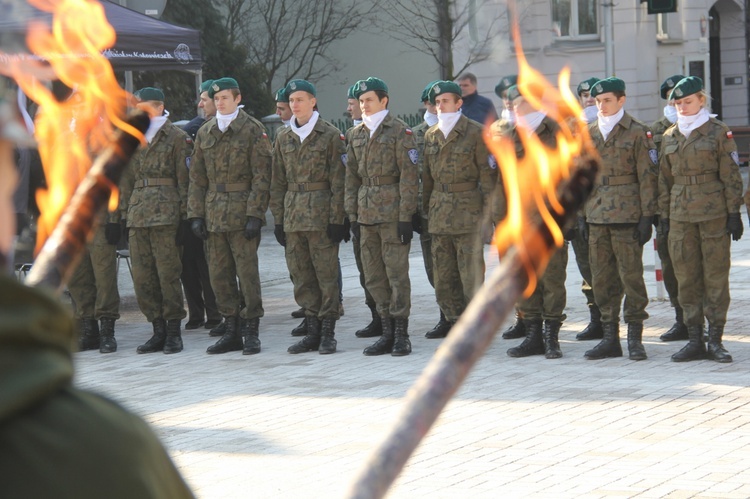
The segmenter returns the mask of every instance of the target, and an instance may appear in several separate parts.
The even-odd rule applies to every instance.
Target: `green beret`
[[[355,84],[349,87],[347,91],[347,99],[352,99],[356,100],[357,98],[355,94],[355,90],[356,90],[357,85],[355,82]]]
[[[421,94],[421,102],[424,102],[429,100],[429,92],[432,87],[436,84],[440,82],[440,80],[437,80],[430,82],[423,90]]]
[[[515,84],[506,89],[506,98],[511,101],[511,102],[517,98],[522,96],[518,87]]]
[[[660,95],[662,99],[666,99],[677,83],[681,81],[686,76],[678,74],[670,77],[665,80],[662,84],[660,88]]]
[[[502,78],[495,88],[495,92],[498,97],[502,98],[502,94],[511,86],[516,85],[517,81],[517,75],[509,75]]]
[[[283,87],[276,91],[275,96],[275,102],[277,102],[288,103],[289,101],[288,96],[286,92],[286,87]]]
[[[582,92],[590,92],[595,83],[599,81],[599,78],[591,77],[579,83],[577,87],[577,94],[580,98]]]
[[[614,77],[610,77],[598,81],[595,83],[591,91],[591,96],[594,97],[601,94],[611,92],[625,92],[625,82],[618,78]]]
[[[367,92],[380,90],[388,94],[388,88],[384,81],[378,78],[374,77],[368,77],[367,79],[358,81],[355,85],[355,98],[359,99],[361,95]]]
[[[165,97],[163,91],[160,89],[152,87],[145,87],[137,91],[133,94],[141,101],[156,101],[165,102]]]
[[[460,99],[461,95],[461,90],[459,85],[452,81],[438,81],[428,90],[428,96],[430,104],[435,104],[436,97],[440,95],[448,93],[457,95]]]
[[[237,82],[234,78],[225,77],[214,80],[210,87],[208,93],[210,98],[213,98],[216,93],[223,90],[234,89],[239,89],[239,86]]]
[[[200,87],[200,93],[207,92],[209,92],[210,87],[214,81],[215,80],[210,79],[203,82]]]
[[[674,87],[670,95],[670,99],[680,99],[693,94],[701,92],[704,88],[702,79],[696,76],[689,76],[680,80]]]
[[[316,95],[316,89],[314,85],[308,81],[303,79],[296,79],[290,81],[285,88],[285,92],[288,98],[294,93],[298,91],[304,91],[310,94],[315,97]]]

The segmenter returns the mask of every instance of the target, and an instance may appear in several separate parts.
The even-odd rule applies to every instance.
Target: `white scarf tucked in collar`
[[[598,110],[597,105],[588,106],[583,109],[583,118],[586,123],[591,123],[597,120]]]
[[[501,112],[501,118],[510,124],[515,124],[516,120],[516,118],[515,113],[511,111],[506,108],[504,108]]]
[[[438,127],[441,131],[446,139],[455,126],[460,117],[462,113],[459,111],[452,113],[444,113],[438,112]]]
[[[533,134],[540,125],[546,115],[545,113],[539,111],[535,111],[527,114],[523,116],[517,116],[516,126],[526,131],[527,135]]]
[[[312,115],[308,122],[304,125],[298,127],[296,117],[293,117],[290,123],[290,126],[293,132],[300,138],[300,142],[303,142],[312,132],[314,127],[318,120],[319,116],[318,111],[313,111]]]
[[[603,116],[599,111],[597,123],[600,131],[605,141],[607,140],[608,136],[617,124],[623,118],[624,114],[624,108],[621,108],[615,115],[609,116]]]
[[[353,119],[353,126],[357,126],[363,122],[363,120],[361,119]]]
[[[668,119],[670,123],[674,124],[677,120],[677,112],[675,107],[670,105],[666,105],[663,110],[663,112],[664,116]]]
[[[158,131],[163,127],[167,120],[169,115],[169,112],[165,110],[164,115],[151,118],[149,126],[145,134],[148,143],[150,144]]]
[[[238,116],[240,108],[238,107],[234,112],[228,115],[223,115],[217,111],[216,117],[217,121],[217,125],[222,133],[226,131],[226,130],[234,119]]]
[[[431,127],[438,123],[438,115],[431,113],[427,110],[424,115],[424,121],[426,122],[429,127]]]
[[[388,114],[389,110],[385,110],[381,111],[377,112],[370,116],[363,114],[362,117],[363,122],[369,131],[371,139],[377,129]]]
[[[677,126],[680,132],[687,138],[689,137],[690,133],[708,121],[710,117],[709,111],[702,107],[699,112],[694,115],[686,116],[678,115],[677,120]]]

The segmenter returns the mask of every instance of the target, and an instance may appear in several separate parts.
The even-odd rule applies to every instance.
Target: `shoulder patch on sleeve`
[[[656,149],[649,149],[649,155],[651,162],[655,165],[659,164],[658,163],[658,153]]]
[[[491,169],[497,169],[498,165],[496,159],[493,154],[490,154],[488,157],[488,163]]]
[[[729,139],[733,139],[733,132],[730,130],[726,132],[726,137]]]
[[[406,135],[412,135],[413,133],[413,132],[410,128],[406,128],[405,131]]]
[[[187,136],[185,139],[185,141],[187,144],[192,145],[193,143],[193,141],[191,137]]]
[[[344,134],[340,134],[340,138],[343,142],[344,140],[345,142],[346,138]]]
[[[732,151],[730,154],[731,157],[734,162],[737,166],[740,166],[739,156],[737,151]]]
[[[413,164],[417,164],[419,155],[417,149],[410,149],[409,148],[408,153],[409,158]]]
[[[341,155],[341,160],[344,167],[347,167],[348,165],[348,154],[346,153],[342,154]]]
[[[652,139],[653,137],[653,135],[651,131],[649,130],[647,130],[646,133],[647,138]]]
[[[268,138],[268,136],[266,132],[263,132],[262,135],[263,138]]]
[[[190,168],[191,156],[187,156],[185,160],[186,163],[186,167],[189,171]]]

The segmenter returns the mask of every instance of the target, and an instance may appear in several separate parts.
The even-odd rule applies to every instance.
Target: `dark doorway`
[[[710,78],[711,108],[712,112],[718,115],[717,118],[721,121],[723,108],[722,101],[721,57],[720,34],[720,20],[719,13],[714,6],[709,11],[709,46],[710,68],[709,72]]]

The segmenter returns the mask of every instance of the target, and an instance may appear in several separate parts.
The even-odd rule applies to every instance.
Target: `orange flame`
[[[92,155],[102,150],[110,141],[115,126],[137,136],[143,135],[122,120],[126,110],[127,93],[119,86],[109,61],[100,53],[115,44],[115,31],[107,21],[102,4],[91,0],[29,0],[30,4],[41,10],[54,13],[52,29],[42,23],[30,23],[26,42],[31,51],[49,64],[27,60],[11,59],[8,71],[27,95],[40,105],[35,121],[35,134],[46,177],[48,189],[37,191],[37,201],[41,214],[38,225],[37,253],[52,231],[78,185],[90,168]],[[40,80],[40,75],[49,74],[49,66],[54,72],[54,76],[75,92],[64,102],[59,102]],[[117,209],[118,191],[113,185],[109,206],[110,210]]]
[[[528,297],[536,287],[538,273],[543,272],[552,254],[541,237],[529,237],[527,230],[532,219],[530,214],[538,212],[551,234],[557,247],[563,244],[563,235],[550,210],[562,215],[563,209],[556,196],[559,183],[569,178],[574,160],[584,154],[598,156],[591,142],[586,123],[581,118],[582,110],[577,98],[570,89],[570,71],[566,66],[559,75],[558,88],[554,88],[543,75],[530,66],[524,56],[516,22],[513,31],[519,68],[517,86],[521,94],[532,107],[543,112],[559,125],[556,148],[552,148],[542,143],[536,134],[518,133],[525,152],[524,158],[518,159],[513,139],[507,135],[492,137],[488,128],[485,132],[485,139],[500,168],[502,181],[507,202],[507,217],[498,225],[493,242],[502,256],[512,245],[516,247],[529,276],[529,283],[523,294]]]

